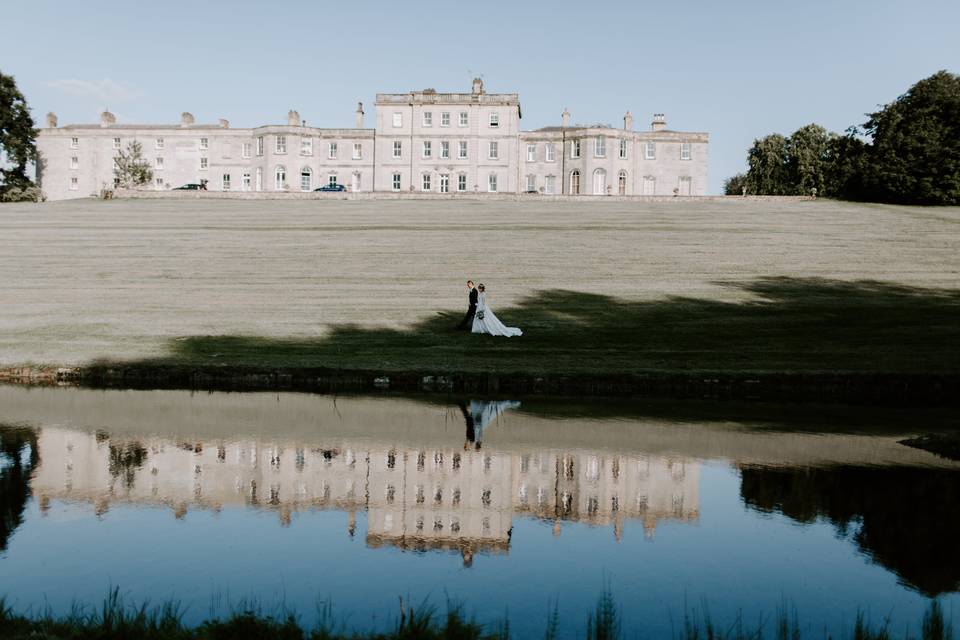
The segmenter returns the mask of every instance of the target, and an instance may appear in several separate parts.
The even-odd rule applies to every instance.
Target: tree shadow
[[[191,336],[170,340],[167,355],[140,364],[240,365],[263,367],[321,367],[358,370],[559,374],[726,371],[749,372],[807,372],[956,373],[960,368],[960,290],[923,288],[872,281],[847,281],[812,278],[769,277],[746,283],[718,283],[736,290],[745,301],[735,302],[676,296],[655,300],[631,300],[568,290],[543,290],[520,301],[516,306],[495,310],[504,322],[524,329],[522,338],[499,338],[454,331],[463,311],[438,313],[403,329],[339,325],[318,338],[282,338],[245,335]]]
[[[23,521],[23,514],[31,495],[30,480],[39,463],[38,435],[35,429],[24,427],[0,424],[0,455],[4,462],[0,466],[0,552],[5,551],[10,537]]]

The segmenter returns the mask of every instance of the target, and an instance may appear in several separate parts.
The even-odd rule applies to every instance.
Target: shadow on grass
[[[960,367],[960,290],[919,288],[878,282],[775,277],[759,279],[749,283],[720,283],[750,295],[747,302],[733,302],[681,297],[639,302],[568,290],[541,291],[513,307],[495,308],[501,320],[524,329],[524,337],[507,339],[453,331],[463,311],[439,313],[403,330],[341,325],[319,338],[283,338],[229,335],[184,337],[170,341],[168,356],[142,364],[235,365],[267,367],[317,367],[395,371],[574,374],[627,373],[656,371],[779,372],[958,373]]]

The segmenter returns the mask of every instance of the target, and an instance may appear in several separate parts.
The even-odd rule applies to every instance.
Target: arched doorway
[[[626,170],[621,170],[618,175],[618,195],[626,195],[627,175]]]
[[[307,192],[311,191],[312,185],[312,170],[308,167],[302,167],[300,175],[300,187],[301,191]]]
[[[597,168],[593,173],[593,191],[594,195],[606,195],[606,189],[607,175],[605,170]]]
[[[275,190],[280,191],[285,190],[286,186],[286,171],[284,165],[278,165],[275,170]]]
[[[575,195],[580,195],[580,174],[579,170],[574,170],[570,176],[570,194]]]

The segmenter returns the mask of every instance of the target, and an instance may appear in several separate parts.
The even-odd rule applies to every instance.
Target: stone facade
[[[521,111],[518,94],[486,94],[481,80],[475,80],[470,93],[439,93],[431,89],[403,94],[377,94],[374,129],[364,128],[363,104],[357,105],[355,129],[330,129],[307,126],[296,111],[289,111],[286,124],[237,129],[222,119],[216,124],[196,124],[192,115],[184,112],[178,125],[119,125],[112,114],[104,112],[99,123],[58,126],[56,116],[50,113],[38,137],[38,180],[48,200],[88,197],[114,185],[113,158],[133,141],[140,142],[143,155],[153,169],[152,190],[163,191],[190,183],[204,183],[208,191],[281,193],[310,191],[333,181],[353,192],[454,193],[534,193],[547,195],[698,196],[706,195],[709,134],[669,131],[662,114],[655,115],[650,131],[633,131],[633,115],[626,113],[622,129],[601,125],[571,125],[569,112],[563,112],[562,125],[523,132],[520,127]]]

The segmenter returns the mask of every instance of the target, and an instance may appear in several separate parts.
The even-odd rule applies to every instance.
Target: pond
[[[187,623],[256,603],[269,610],[283,605],[309,624],[316,619],[318,602],[329,601],[339,622],[358,630],[386,628],[398,615],[399,601],[444,605],[449,598],[485,623],[508,619],[515,637],[541,636],[555,606],[565,635],[583,635],[588,613],[606,587],[618,604],[627,635],[662,636],[679,633],[684,614],[708,608],[715,622],[757,624],[785,605],[796,610],[805,631],[849,631],[858,610],[900,632],[909,625],[915,631],[931,598],[939,598],[948,613],[960,614],[960,462],[900,443],[910,435],[950,431],[957,415],[938,410],[876,410],[828,407],[451,397],[333,396],[287,393],[245,393],[0,387],[0,593],[16,611],[43,608],[68,613],[72,603],[99,604],[113,585],[134,602],[176,600],[185,606]]]

